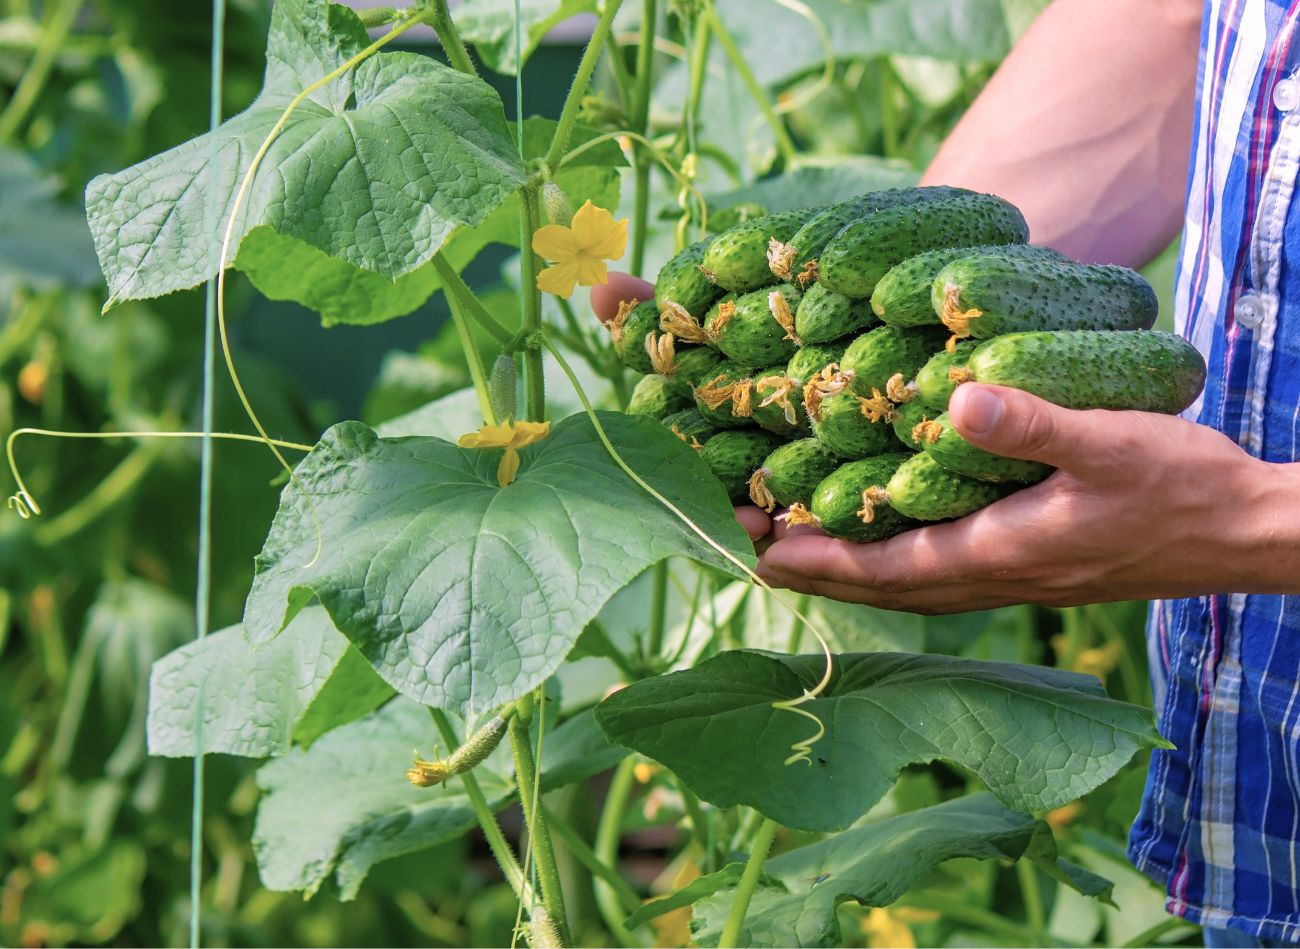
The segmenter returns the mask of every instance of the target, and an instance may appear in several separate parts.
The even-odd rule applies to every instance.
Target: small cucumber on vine
[[[749,498],[759,507],[771,513],[777,505],[785,507],[798,503],[807,506],[818,484],[843,462],[843,458],[830,451],[815,438],[803,438],[781,445],[765,458],[761,467],[754,471],[749,482]]]
[[[1155,325],[1159,300],[1147,281],[1131,269],[1108,265],[1089,265],[1040,259],[988,256],[962,258],[940,269],[931,286],[931,306],[955,336],[988,339],[1005,333],[1062,330],[1143,330]]]
[[[716,236],[705,251],[702,264],[704,272],[722,289],[743,293],[777,282],[771,272],[768,262],[768,250],[772,241],[785,242],[820,208],[803,208],[773,214],[750,220],[729,229]]]
[[[888,507],[871,505],[871,521],[864,520],[865,496],[869,490],[882,491],[900,466],[912,457],[912,453],[899,451],[880,454],[842,465],[820,482],[814,492],[809,507],[791,506],[787,522],[792,525],[811,524],[833,537],[858,542],[871,542],[886,539],[919,524]]]
[[[753,367],[787,362],[798,351],[798,341],[794,331],[794,311],[799,304],[802,294],[793,284],[784,284],[747,293],[731,299],[725,298],[711,309],[704,325],[704,330],[715,346],[731,359]]]
[[[1054,470],[1049,466],[1039,462],[1005,457],[989,452],[970,443],[953,426],[947,412],[943,412],[937,418],[920,423],[915,432],[916,438],[926,453],[948,470],[982,481],[1030,484],[1043,480]]]
[[[750,478],[781,441],[779,437],[768,432],[756,429],[723,431],[710,438],[700,451],[700,457],[724,486],[733,505],[747,503]]]

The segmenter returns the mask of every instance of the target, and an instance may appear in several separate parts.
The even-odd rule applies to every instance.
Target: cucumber
[[[722,430],[704,417],[696,407],[692,406],[667,415],[661,419],[662,424],[693,448],[700,448]]]
[[[900,372],[904,379],[911,379],[936,351],[942,348],[947,334],[939,327],[896,327],[887,325],[878,327],[856,338],[848,347],[840,364],[842,371],[852,374],[852,389],[863,397],[872,398],[887,391],[889,379]]]
[[[777,505],[785,507],[798,503],[807,506],[818,484],[842,463],[843,459],[827,449],[814,438],[804,438],[783,444],[771,452],[751,477],[749,484],[749,496],[754,503],[770,513]]]
[[[714,238],[709,238],[690,245],[671,258],[660,270],[655,282],[655,302],[661,311],[667,308],[669,302],[674,303],[699,320],[722,291],[710,281],[701,269],[705,251]]]
[[[865,330],[878,322],[866,300],[854,300],[830,290],[819,284],[813,284],[804,294],[795,315],[795,335],[805,344],[825,342]]]
[[[686,399],[693,398],[694,389],[703,378],[719,366],[725,360],[722,355],[710,347],[691,345],[678,345],[672,335],[664,333],[657,337],[657,346],[652,358],[655,370],[665,377],[671,389]]]
[[[920,253],[941,247],[1026,243],[1029,229],[1019,211],[1011,204],[996,196],[980,194],[960,194],[952,197],[908,206],[884,209],[867,215],[838,233],[827,246],[819,261],[818,281],[829,289],[853,298],[869,298],[878,282],[890,268]]]
[[[911,457],[911,453],[899,451],[881,454],[842,465],[820,483],[815,490],[810,505],[811,521],[832,537],[861,542],[882,540],[915,526],[917,522],[905,517],[888,506],[872,507],[872,519],[868,522],[863,520],[862,513],[865,508],[864,495],[870,489],[882,490],[899,467]],[[792,510],[789,520],[793,524],[802,522],[797,511]]]
[[[734,505],[748,502],[749,483],[752,474],[761,467],[765,460],[780,444],[780,438],[768,432],[755,429],[748,429],[741,431],[723,431],[711,438],[700,451],[701,458],[726,489],[729,498]]]
[[[802,286],[815,281],[818,269],[817,260],[831,240],[846,227],[868,214],[888,208],[912,205],[926,201],[939,200],[973,192],[946,186],[933,186],[875,191],[828,207],[813,216],[783,246],[770,248],[769,265],[773,274],[781,280],[795,280]]]
[[[921,400],[917,399],[897,406],[890,419],[896,436],[905,446],[919,452],[924,446],[915,438],[917,426],[934,418],[936,413],[930,410]]]
[[[799,304],[802,294],[793,284],[783,284],[744,294],[733,299],[724,299],[709,312],[704,325],[704,330],[717,348],[730,358],[749,366],[762,366],[788,362],[799,349],[794,337],[793,313]]]
[[[943,467],[928,453],[914,455],[901,465],[889,480],[883,492],[868,490],[865,499],[864,510],[885,504],[902,515],[921,521],[935,521],[961,517],[979,510],[1019,489],[1020,485],[981,481],[958,474]]]
[[[628,414],[648,416],[660,420],[691,405],[691,400],[672,389],[665,378],[652,374],[643,376],[637,383],[633,390],[626,410]]]
[[[616,354],[622,363],[635,371],[644,375],[655,371],[645,337],[659,332],[659,313],[653,301],[643,301],[635,304],[626,301],[620,304],[617,315],[606,324]]]
[[[987,339],[1004,333],[1049,330],[1148,330],[1157,319],[1158,301],[1154,290],[1139,274],[1126,268],[1107,265],[1089,265],[1038,259],[988,256],[960,259],[942,268],[931,285],[931,304],[945,325],[957,336]]]
[[[819,400],[816,410],[809,415],[813,435],[826,448],[838,455],[849,458],[861,458],[897,448],[897,442],[891,423],[878,414],[864,412],[863,400],[850,390]]]
[[[1132,410],[1177,414],[1193,403],[1204,385],[1206,370],[1204,359],[1188,341],[1174,334],[1148,330],[1119,333],[1083,330],[1008,334],[980,344],[969,357],[966,368],[952,371],[956,382],[975,381],[1018,388],[1066,408]]]
[[[970,355],[978,345],[979,341],[965,340],[955,344],[952,350],[943,350],[933,356],[917,371],[914,381],[909,387],[932,414],[946,411],[950,397],[957,386],[949,374],[951,369],[964,367]]]
[[[785,370],[786,375],[792,380],[801,385],[820,373],[824,368],[832,363],[838,363],[843,357],[848,341],[843,339],[828,343],[805,343],[789,361]]]
[[[808,421],[804,410],[801,386],[787,376],[783,365],[771,369],[754,372],[750,411],[752,420],[761,428],[782,436],[789,437],[797,434],[808,435]]]
[[[770,241],[785,242],[820,208],[803,208],[777,213],[750,220],[729,229],[715,237],[703,254],[702,266],[705,274],[723,289],[738,292],[747,292],[777,282],[768,265],[768,252]]]
[[[883,275],[872,292],[870,303],[873,313],[885,323],[901,326],[935,323],[940,319],[931,303],[931,288],[940,271],[950,263],[967,257],[1001,255],[1068,262],[1068,257],[1053,249],[1029,244],[987,245],[969,248],[948,247],[927,251],[900,263]]]
[[[968,442],[953,426],[947,412],[943,412],[935,419],[921,423],[916,433],[924,451],[949,470],[978,480],[992,482],[1014,482],[1030,484],[1043,480],[1053,469],[1048,465],[1034,461],[1010,458],[991,453]]]
[[[724,360],[703,376],[693,390],[696,406],[705,419],[722,428],[738,428],[751,424],[750,413],[744,408],[752,403],[753,381],[753,370],[734,361]]]

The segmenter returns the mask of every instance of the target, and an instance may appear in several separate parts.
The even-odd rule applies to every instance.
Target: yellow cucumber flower
[[[518,449],[541,440],[549,435],[550,422],[508,421],[498,425],[484,425],[476,432],[463,435],[458,439],[458,446],[464,448],[481,449],[500,448],[505,449],[497,471],[499,487],[508,487],[514,480],[520,464]]]
[[[615,221],[608,210],[595,206],[589,200],[574,214],[571,225],[550,224],[538,229],[532,237],[532,250],[553,264],[538,274],[537,285],[540,290],[565,298],[571,296],[576,285],[590,286],[607,283],[608,277],[606,260],[618,260],[624,255],[627,242],[627,218]]]

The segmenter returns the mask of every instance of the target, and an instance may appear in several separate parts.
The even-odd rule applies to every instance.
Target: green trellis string
[[[206,286],[203,350],[200,467],[200,487],[198,521],[197,577],[195,599],[196,639],[207,636],[210,620],[211,553],[211,492],[213,471],[212,434],[214,426],[214,388],[217,279],[215,275]],[[196,692],[194,714],[194,747],[191,827],[189,936],[191,949],[198,949],[201,941],[201,897],[205,758],[203,752],[203,710],[205,694],[205,674],[202,651],[196,654]],[[209,115],[211,142],[209,165],[215,176],[219,167],[219,142],[215,132],[221,122],[221,97],[223,82],[223,40],[226,9],[225,0],[212,0]],[[215,221],[218,212],[216,181],[210,181],[208,220]]]

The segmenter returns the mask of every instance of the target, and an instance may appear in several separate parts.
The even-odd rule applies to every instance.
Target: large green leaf
[[[420,702],[471,716],[508,701],[541,683],[558,667],[582,630],[611,596],[647,567],[667,557],[686,556],[733,572],[737,571],[614,465],[585,415],[562,420],[542,442],[522,450],[518,478],[505,490],[497,486],[498,450],[468,450],[432,437],[382,438],[355,421],[334,426],[298,468],[295,482],[287,486],[258,565],[245,613],[245,628],[253,643],[267,643],[311,598],[318,598],[333,620],[393,687]],[[751,547],[718,486],[696,454],[654,421],[607,412],[601,422],[627,463],[737,557],[752,561]]]
[[[758,947],[843,945],[835,910],[838,904],[851,900],[870,907],[885,906],[899,899],[922,876],[946,860],[957,858],[1030,860],[1084,894],[1108,898],[1112,886],[1105,879],[1059,859],[1050,827],[1044,822],[1006,808],[990,795],[977,794],[856,828],[768,860],[763,871],[780,883],[760,889],[748,912],[739,944]],[[691,926],[694,941],[701,946],[715,946],[736,893],[732,885],[697,902]]]
[[[355,653],[345,637],[335,629],[324,609],[306,608],[266,648],[254,650],[245,637],[241,626],[232,626],[177,649],[154,664],[149,691],[148,740],[151,755],[184,756],[215,752],[250,757],[265,757],[287,753],[297,730],[309,716],[304,732],[309,741],[334,725],[362,716],[393,694],[360,657],[347,658]],[[202,748],[196,743],[194,706],[201,674],[203,686]]]
[[[520,66],[515,47],[515,0],[466,0],[455,10],[455,21],[462,38],[473,45],[480,58],[494,71],[514,75]],[[562,21],[580,13],[597,12],[597,0],[519,0],[519,19],[522,36],[523,58],[525,62],[548,32]]]
[[[241,211],[233,245],[259,224],[392,281],[427,262],[457,227],[476,224],[522,184],[523,172],[498,96],[486,83],[413,53],[379,53],[311,94],[294,111],[267,152]],[[118,173],[95,178],[87,189],[87,211],[113,302],[155,296],[196,285],[216,274],[222,234],[240,183],[254,155],[293,97],[367,46],[368,37],[356,13],[323,0],[278,0],[272,17],[263,90],[252,106],[211,132]]]
[[[607,736],[665,764],[701,797],[719,806],[746,804],[789,827],[827,832],[848,826],[885,794],[903,765],[943,758],[972,770],[1007,805],[1023,812],[1060,806],[1083,795],[1109,778],[1139,749],[1160,744],[1150,710],[1108,699],[1096,678],[1050,669],[939,656],[868,653],[836,656],[833,680],[820,698],[802,706],[825,723],[826,735],[813,746],[811,763],[784,764],[793,744],[809,736],[811,721],[772,705],[801,695],[821,678],[826,660],[820,655],[790,657],[752,651],[733,651],[704,662],[696,668],[640,681],[604,700],[596,715]]]
[[[427,710],[400,698],[363,719],[338,728],[321,737],[308,751],[297,750],[264,766],[258,771],[258,783],[265,793],[258,810],[253,842],[263,882],[270,889],[314,891],[333,878],[344,900],[353,898],[371,867],[384,860],[425,849],[468,831],[476,822],[461,782],[455,779],[435,788],[415,788],[403,777],[414,748],[426,754],[441,744]],[[581,780],[616,763],[626,752],[603,742],[589,712],[574,717],[544,737],[542,788],[550,789]],[[493,810],[500,810],[516,799],[504,746],[473,771]]]

